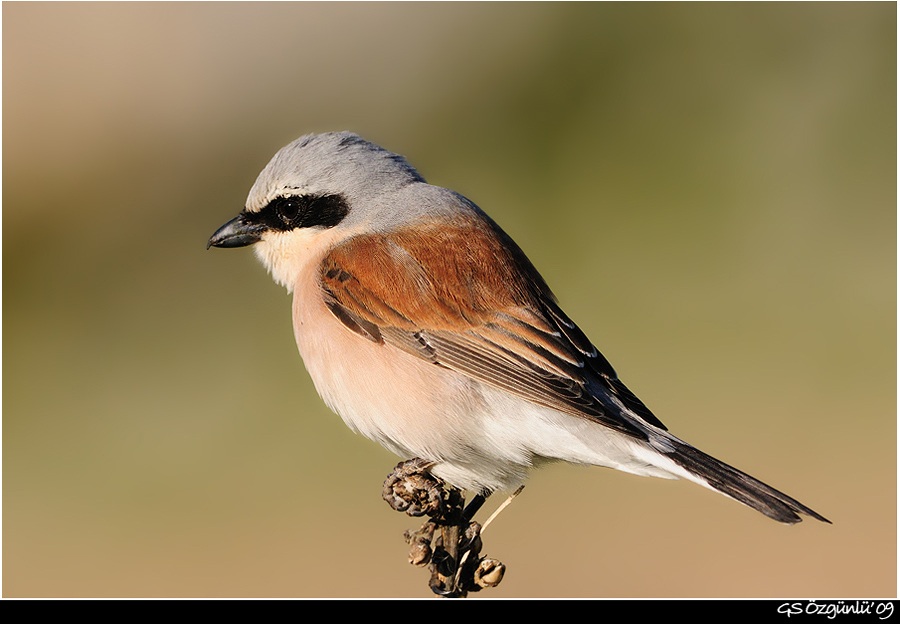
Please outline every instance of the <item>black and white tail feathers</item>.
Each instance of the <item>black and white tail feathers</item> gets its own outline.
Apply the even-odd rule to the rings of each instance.
[[[665,455],[685,470],[706,482],[712,488],[752,508],[777,521],[792,524],[802,521],[800,513],[830,524],[829,520],[796,500],[751,476],[732,467],[673,437],[669,439],[674,444],[674,451]]]

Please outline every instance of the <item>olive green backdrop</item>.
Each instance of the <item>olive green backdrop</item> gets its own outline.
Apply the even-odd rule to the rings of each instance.
[[[677,435],[800,499],[835,522],[783,526],[696,485],[563,465],[545,468],[485,534],[486,552],[508,564],[505,582],[483,596],[672,597],[883,597],[896,595],[896,7],[893,3],[611,4],[157,4],[3,3],[3,595],[20,597],[429,596],[423,572],[408,565],[401,531],[418,525],[380,501],[381,481],[398,459],[346,429],[316,396],[292,342],[289,299],[247,251],[205,250],[208,235],[238,212],[256,175],[279,147],[307,131],[350,129],[408,157],[429,181],[454,188],[476,201],[519,242],[548,280],[568,312],[611,360],[624,380]]]

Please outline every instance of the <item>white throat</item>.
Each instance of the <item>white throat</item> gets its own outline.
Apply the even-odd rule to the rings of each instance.
[[[268,232],[264,234],[262,240],[254,245],[254,252],[270,274],[275,282],[286,288],[289,293],[293,292],[298,279],[309,262],[318,262],[330,249],[354,233],[339,227],[326,229],[315,227],[297,229],[286,232]]]

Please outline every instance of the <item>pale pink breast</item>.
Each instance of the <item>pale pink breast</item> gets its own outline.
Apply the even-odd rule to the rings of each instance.
[[[437,460],[465,455],[467,446],[463,438],[478,427],[480,393],[472,390],[470,381],[454,373],[387,345],[374,342],[349,330],[326,308],[318,282],[317,265],[312,263],[299,278],[294,290],[293,317],[296,341],[301,355],[318,392],[329,407],[341,416],[348,426],[405,458],[415,456]]]

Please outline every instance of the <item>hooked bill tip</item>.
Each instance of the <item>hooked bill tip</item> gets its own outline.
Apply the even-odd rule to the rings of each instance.
[[[223,248],[231,248],[248,246],[261,240],[261,234],[266,228],[259,224],[249,223],[239,215],[222,226],[211,236],[207,243],[207,249],[213,246]]]

